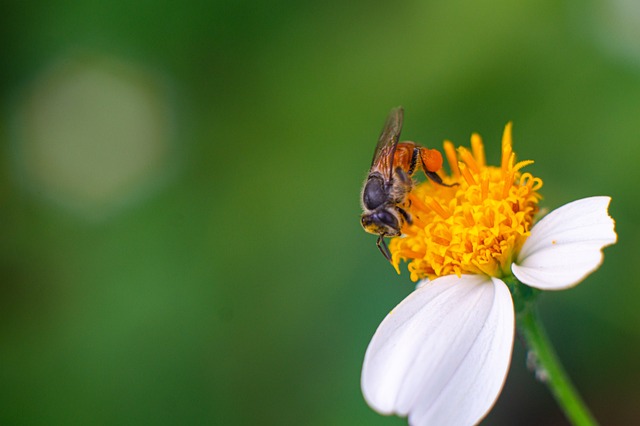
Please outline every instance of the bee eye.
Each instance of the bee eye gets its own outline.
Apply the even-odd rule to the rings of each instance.
[[[388,199],[383,180],[379,178],[370,178],[367,182],[364,189],[363,194],[363,201],[365,206],[369,209],[374,209],[385,203]]]
[[[397,218],[392,214],[386,210],[381,210],[376,212],[375,216],[377,221],[393,229],[397,229],[399,226]]]

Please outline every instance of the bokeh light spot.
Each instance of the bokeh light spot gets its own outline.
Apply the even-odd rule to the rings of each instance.
[[[104,217],[121,206],[149,192],[170,168],[170,144],[172,129],[172,116],[166,89],[154,76],[130,64],[100,57],[66,59],[60,62],[39,76],[19,100],[15,157],[22,181],[39,195],[82,214],[94,217]]]
[[[595,35],[599,39],[600,43],[607,51],[627,60],[636,66],[640,66],[640,3],[635,0],[612,0],[610,1],[602,1],[593,3],[593,7],[592,15],[594,22]]]

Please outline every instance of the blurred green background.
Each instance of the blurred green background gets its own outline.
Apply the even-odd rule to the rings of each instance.
[[[543,319],[569,372],[601,423],[627,425],[639,419],[640,288],[635,268],[640,254],[640,205],[637,186],[640,179],[640,4],[623,0],[391,2],[201,1],[51,1],[3,2],[0,6],[1,86],[0,243],[0,424],[32,425],[111,424],[208,424],[403,425],[406,420],[379,416],[367,407],[360,393],[360,367],[368,341],[384,315],[414,288],[407,273],[397,276],[359,225],[359,194],[381,126],[391,107],[405,106],[404,137],[438,148],[445,138],[464,145],[474,130],[484,137],[489,161],[497,161],[503,125],[513,119],[515,148],[520,158],[537,160],[527,169],[545,180],[543,205],[552,208],[589,195],[610,195],[620,243],[606,250],[605,264],[576,289],[542,295]],[[547,391],[525,368],[525,351],[517,341],[510,374],[498,403],[483,425],[567,424]]]

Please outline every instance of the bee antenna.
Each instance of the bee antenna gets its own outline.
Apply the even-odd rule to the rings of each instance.
[[[379,237],[377,241],[377,246],[385,258],[390,262],[392,261],[390,252],[382,235],[379,235]]]

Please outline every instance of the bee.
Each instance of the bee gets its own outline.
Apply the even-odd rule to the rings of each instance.
[[[366,232],[378,235],[377,246],[386,259],[391,261],[391,255],[383,237],[399,236],[404,223],[412,224],[412,219],[406,209],[409,203],[407,198],[414,185],[412,177],[418,168],[422,169],[427,178],[440,185],[447,186],[456,186],[445,184],[436,172],[441,169],[443,162],[442,156],[439,151],[421,146],[413,142],[407,141],[399,143],[400,134],[402,129],[404,111],[402,107],[397,107],[391,111],[379,137],[369,172],[362,191],[361,197],[363,212],[361,218],[361,223]]]

